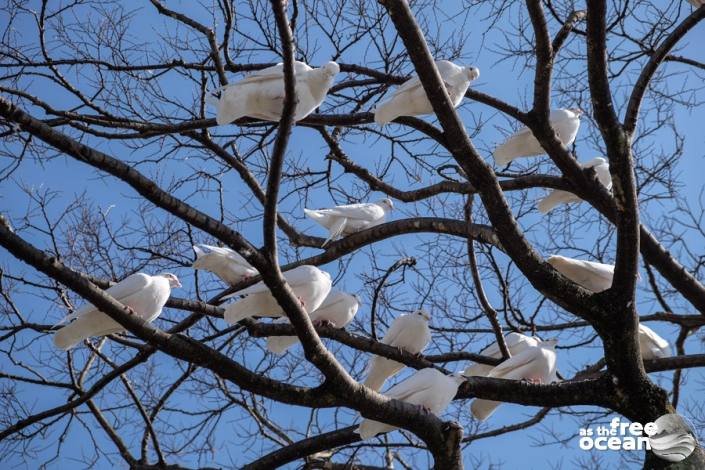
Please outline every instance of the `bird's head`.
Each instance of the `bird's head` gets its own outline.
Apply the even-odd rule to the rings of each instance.
[[[330,61],[325,64],[322,68],[324,72],[328,77],[332,77],[339,73],[340,69],[339,65],[335,62],[334,61]]]
[[[161,275],[166,279],[167,279],[171,288],[181,288],[182,286],[178,278],[175,274],[169,273],[165,273]]]
[[[387,198],[380,200],[378,203],[386,210],[393,211],[394,207],[392,200],[388,198]]]
[[[570,111],[575,114],[575,116],[579,118],[582,114],[584,114],[583,110],[582,110],[579,108],[569,108],[568,111]]]
[[[422,309],[420,309],[415,312],[415,315],[417,315],[423,318],[427,321],[431,321],[431,317],[430,313]]]
[[[478,79],[480,75],[480,69],[476,67],[465,67],[465,72],[468,79],[468,80],[472,81]]]

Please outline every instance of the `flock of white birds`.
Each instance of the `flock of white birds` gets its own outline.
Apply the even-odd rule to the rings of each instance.
[[[420,406],[435,414],[441,414],[452,400],[465,377],[478,376],[546,383],[557,382],[555,340],[546,340],[513,332],[504,337],[511,357],[496,366],[477,364],[468,367],[463,374],[446,375],[433,368],[422,369],[387,390],[385,395]],[[285,94],[282,63],[251,74],[241,81],[214,91],[209,101],[217,108],[217,123],[223,125],[244,117],[280,121]],[[361,303],[357,296],[332,289],[331,275],[314,266],[302,265],[285,272],[284,277],[314,324],[343,328],[353,320]],[[168,273],[154,276],[138,273],[127,277],[105,291],[149,323],[157,318],[170,295],[171,289],[181,287],[176,276]],[[394,208],[390,198],[378,202],[346,205],[316,210],[304,209],[305,215],[329,231],[323,247],[334,240],[383,223]],[[314,69],[302,62],[296,62],[294,68],[298,100],[294,116],[297,121],[309,115],[323,102],[339,70],[335,61]],[[59,329],[54,336],[55,346],[66,351],[90,336],[102,336],[122,331],[122,326],[90,304],[77,310],[61,322],[72,322]],[[259,274],[241,255],[228,248],[200,244],[194,246],[196,257],[193,268],[212,272],[226,283],[233,285]],[[233,324],[250,317],[274,317],[276,322],[288,322],[286,315],[264,283],[259,282],[226,298],[237,299],[226,307],[224,320]],[[417,76],[400,85],[389,100],[375,108],[375,121],[383,125],[399,117],[430,114],[434,111]],[[414,354],[420,354],[432,339],[429,312],[421,310],[395,318],[381,342]],[[611,286],[615,266],[554,255],[546,261],[567,278],[593,292],[602,292]],[[493,155],[498,166],[508,165],[514,159],[544,154],[542,147],[528,128],[522,128],[497,147]],[[441,59],[436,64],[454,106],[460,104],[471,82],[479,77],[479,69],[472,67],[463,67]],[[574,141],[579,129],[581,111],[577,109],[557,109],[550,113],[550,122],[562,144],[569,147]],[[368,365],[365,385],[378,392],[386,381],[401,371],[405,366],[388,358],[373,356]],[[670,356],[670,344],[644,325],[639,326],[640,353],[646,359]],[[538,203],[539,212],[546,213],[561,204],[580,202],[578,197],[568,191],[554,190]],[[599,157],[583,164],[583,168],[593,168],[601,184],[611,190],[611,179],[607,160]],[[357,429],[363,440],[396,428],[389,425],[365,419]],[[501,403],[476,398],[470,408],[476,419],[486,420]],[[272,353],[283,354],[299,340],[294,335],[268,338],[267,347]],[[499,346],[494,342],[482,351],[483,355],[497,359],[502,358]]]

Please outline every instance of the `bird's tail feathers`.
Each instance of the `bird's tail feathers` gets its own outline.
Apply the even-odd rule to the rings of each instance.
[[[382,423],[373,420],[365,419],[361,423],[355,431],[358,435],[359,434],[362,440],[366,440],[372,438],[378,434],[388,432],[396,429],[395,427]]]
[[[379,391],[387,380],[397,374],[404,366],[401,364],[391,360],[375,356],[368,366],[368,375],[364,383],[364,385],[376,391]]]
[[[498,147],[493,154],[495,162],[498,167],[504,167],[508,165],[514,158],[512,154],[509,151],[508,144],[510,143],[505,143]]]
[[[207,259],[206,255],[208,254],[202,247],[198,245],[193,245],[193,249],[196,255],[196,258],[192,264],[191,267],[195,269],[203,269],[207,268]]]
[[[107,315],[97,315],[80,318],[60,329],[54,335],[53,341],[56,347],[65,351],[70,349],[85,339],[92,336],[103,336],[125,330]]]
[[[307,217],[315,221],[319,221],[319,220],[323,219],[324,216],[319,211],[310,209],[304,208],[304,212]]]
[[[236,99],[231,96],[226,98],[223,95],[216,105],[217,109],[216,121],[218,125],[223,125],[228,124],[247,115],[246,103],[240,98]]]
[[[341,217],[337,219],[329,229],[329,235],[322,245],[324,247],[333,240],[337,239],[343,232],[346,226],[347,222],[347,218]]]
[[[253,310],[253,305],[252,296],[248,296],[226,306],[224,314],[224,320],[231,324],[235,324],[244,319],[256,314]]]
[[[207,104],[217,107],[220,100],[220,96],[216,96],[220,93],[222,97],[222,93],[224,88],[220,86],[220,88],[213,90],[209,92],[208,93],[205,100]]]
[[[538,211],[545,215],[556,207],[564,201],[561,192],[557,191],[552,191],[549,195],[540,200],[537,205]]]
[[[494,413],[496,409],[501,403],[496,401],[489,400],[475,399],[471,405],[471,412],[475,418],[481,421],[485,421]]]
[[[282,355],[292,346],[298,342],[298,337],[294,336],[270,336],[267,341],[267,349],[271,352],[278,355]]]
[[[246,318],[254,316],[273,317],[277,317],[281,316],[281,308],[271,294],[262,292],[251,294],[227,306],[224,315],[224,319],[229,323],[234,324]]]
[[[380,125],[384,125],[390,122],[398,117],[398,116],[393,110],[389,102],[383,104],[376,107],[374,115],[374,119],[376,123]]]

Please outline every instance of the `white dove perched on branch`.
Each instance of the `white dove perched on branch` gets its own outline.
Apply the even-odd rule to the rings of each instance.
[[[427,346],[431,339],[431,334],[429,326],[430,314],[423,310],[419,310],[413,313],[401,315],[394,320],[381,342],[387,345],[402,349],[412,354],[418,354]],[[376,391],[380,390],[387,379],[395,375],[406,366],[393,360],[375,355],[370,361],[368,368],[369,372],[364,385]]]
[[[655,359],[669,357],[671,356],[671,348],[669,343],[647,326],[640,324],[638,329],[640,351],[643,359]]]
[[[569,258],[557,255],[554,255],[548,258],[547,262],[563,275],[574,282],[591,291],[597,293],[606,290],[611,286],[614,274],[614,265],[612,265]]]
[[[512,332],[505,336],[505,343],[511,355],[513,356],[521,352],[529,346],[537,346],[541,341],[538,337],[524,335],[520,333]],[[487,376],[494,366],[485,364],[478,363],[471,366],[467,367],[463,374],[467,377],[474,376]],[[481,351],[479,354],[497,359],[502,359],[502,354],[499,346],[496,341]]]
[[[241,255],[232,249],[202,244],[197,244],[192,247],[197,257],[192,266],[195,269],[200,269],[212,272],[228,284],[233,285],[243,280],[258,274],[257,270],[252,267]]]
[[[340,236],[348,235],[380,224],[385,221],[387,216],[394,208],[392,201],[389,199],[383,199],[373,203],[364,203],[338,206],[327,209],[317,209],[319,210],[303,209],[306,216],[329,230],[329,236],[322,245],[323,248],[331,241]]]
[[[268,121],[280,121],[285,95],[284,72],[283,63],[252,73],[240,81],[211,92],[208,102],[218,107],[216,120],[219,125],[227,124],[240,118],[247,116]],[[319,68],[313,68],[302,62],[294,61],[294,71],[296,82],[295,88],[298,100],[294,117],[295,121],[303,119],[315,110],[324,100],[333,82],[335,76],[339,71],[339,65],[332,61]],[[220,98],[215,97],[219,92]]]
[[[523,127],[512,135],[502,144],[496,148],[493,155],[497,165],[502,167],[507,165],[513,160],[517,158],[541,155],[546,153],[538,141],[529,128]],[[564,146],[569,146],[574,142],[580,125],[580,118],[582,111],[576,108],[570,109],[559,109],[551,111],[549,118],[551,126]]]
[[[391,99],[376,107],[374,119],[379,124],[383,125],[401,116],[415,116],[433,113],[433,109],[418,76],[414,76],[395,90]],[[471,82],[480,76],[479,68],[472,67],[462,67],[446,60],[438,60],[436,65],[454,107],[459,106]]]
[[[535,383],[545,383],[555,380],[556,374],[556,354],[555,350],[556,340],[541,341],[537,346],[529,346],[517,354],[493,368],[486,377],[516,380],[525,380]],[[486,420],[502,402],[480,399],[475,399],[471,405],[471,411],[475,418],[482,421]]]
[[[423,407],[435,415],[440,415],[451,402],[457,393],[459,387],[465,379],[461,374],[446,375],[434,368],[425,368],[416,372],[408,378],[389,389],[384,395],[388,397]],[[367,440],[380,433],[385,433],[397,429],[397,427],[365,418],[355,432],[359,434],[362,440]]]
[[[264,282],[260,281],[252,286],[223,298],[225,299],[240,296],[245,297],[228,305],[225,310],[224,319],[229,323],[234,324],[244,319],[252,316],[273,317],[285,316],[284,312]],[[323,302],[329,293],[332,285],[330,274],[310,265],[302,265],[285,272],[283,276],[295,294],[304,310],[308,313],[315,311]]]
[[[540,200],[538,204],[538,210],[545,215],[558,205],[566,203],[579,203],[583,200],[571,192],[560,190],[552,190],[549,195]],[[609,171],[609,164],[605,158],[597,157],[580,166],[585,169],[590,168],[594,169],[601,184],[610,190],[612,186],[612,182],[611,175]]]
[[[343,328],[352,321],[356,314],[359,307],[359,302],[358,297],[345,292],[337,291],[331,291],[322,304],[314,311],[310,314],[310,318],[314,325],[324,324],[327,323],[334,327],[339,329]],[[282,354],[290,347],[294,344],[299,341],[298,336],[270,336],[267,341],[267,349],[271,352],[277,354]],[[289,323],[288,318],[282,318],[276,321],[279,323]]]
[[[159,316],[171,293],[171,289],[182,287],[175,274],[167,273],[153,276],[141,273],[134,273],[104,291],[112,297],[132,310],[134,314],[148,322],[152,322]],[[124,327],[91,304],[86,304],[63,319],[60,324],[74,320],[59,330],[54,334],[54,343],[57,348],[64,350],[70,349],[83,340],[92,336],[103,336],[123,331]]]

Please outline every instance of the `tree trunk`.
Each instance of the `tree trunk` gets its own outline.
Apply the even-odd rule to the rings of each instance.
[[[645,470],[701,470],[705,469],[705,452],[701,446],[698,446],[689,457],[682,461],[675,463],[669,462],[660,458],[650,451],[647,452],[643,468]]]

